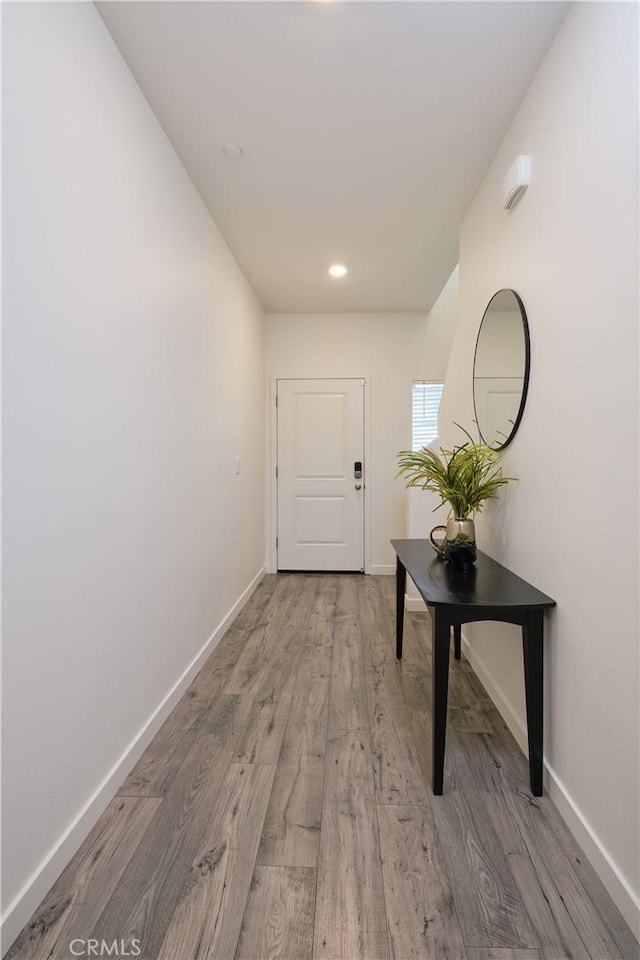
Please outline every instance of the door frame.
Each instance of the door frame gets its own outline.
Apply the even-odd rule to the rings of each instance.
[[[371,421],[371,376],[362,374],[345,376],[270,376],[268,386],[269,393],[267,442],[268,446],[266,461],[267,466],[266,505],[266,573],[274,573],[278,572],[276,541],[278,527],[276,467],[277,463],[277,409],[276,405],[277,385],[279,380],[319,380],[352,379],[364,382],[364,453],[365,475],[364,504],[364,572],[369,575],[371,568],[372,494]]]

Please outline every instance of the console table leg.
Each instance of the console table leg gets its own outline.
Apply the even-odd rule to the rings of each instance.
[[[454,655],[456,660],[461,660],[461,625],[458,624],[453,627],[454,637]]]
[[[403,641],[403,633],[406,579],[406,570],[399,558],[397,558],[396,581],[396,655],[398,659],[402,659]]]
[[[449,655],[451,626],[434,607],[430,608],[432,620],[432,687],[433,721],[432,764],[433,789],[434,795],[441,795],[443,791],[445,744],[448,688]]]
[[[543,664],[544,658],[543,635],[543,610],[532,610],[528,612],[527,623],[522,629],[528,739],[530,778],[531,789],[534,796],[541,796],[543,792]]]

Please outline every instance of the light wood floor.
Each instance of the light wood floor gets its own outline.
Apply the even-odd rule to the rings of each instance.
[[[526,762],[466,661],[452,662],[444,797],[433,798],[430,787],[430,640],[427,614],[407,614],[404,660],[398,665],[394,655],[394,579],[379,577],[290,574],[265,578],[9,953],[10,958],[67,958],[83,947],[75,938],[141,943],[141,956],[153,960],[288,958],[294,960],[449,958],[456,960],[530,960],[638,958],[638,945],[548,798],[532,799]]]

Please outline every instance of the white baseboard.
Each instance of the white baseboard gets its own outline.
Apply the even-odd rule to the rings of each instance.
[[[549,794],[572,833],[637,939],[640,939],[640,899],[634,892],[617,865],[613,860],[571,795],[552,767],[545,761],[548,782],[547,786]]]
[[[640,900],[612,858],[556,772],[545,758],[544,763],[544,785],[557,807],[569,829],[579,844],[635,936],[640,940]],[[463,630],[462,639],[462,648],[466,658],[499,711],[524,754],[528,757],[528,744],[526,727],[522,719],[500,687],[494,680],[486,665],[466,639]]]
[[[8,907],[1,919],[0,939],[3,955],[9,948],[62,871],[80,846],[164,721],[180,699],[203,664],[264,577],[264,566],[250,583],[127,747],[93,793]]]
[[[421,597],[415,598],[405,593],[405,610],[412,612],[425,612],[427,609],[426,605]]]
[[[365,573],[369,575],[380,576],[395,576],[396,572],[396,567],[393,565],[372,565],[369,567],[365,568]],[[277,574],[278,572],[277,566],[273,566],[270,562],[265,568],[265,573],[270,574]]]

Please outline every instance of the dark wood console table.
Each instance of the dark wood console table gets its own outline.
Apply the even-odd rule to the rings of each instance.
[[[456,659],[460,657],[461,625],[468,622],[489,620],[513,623],[522,627],[531,791],[535,797],[543,794],[543,644],[544,609],[555,606],[555,601],[479,551],[475,565],[461,568],[439,559],[427,539],[391,540],[397,556],[396,656],[400,659],[402,654],[406,577],[407,571],[431,613],[433,646],[432,650],[433,730],[433,793],[441,796],[443,788],[450,638],[453,627]]]

